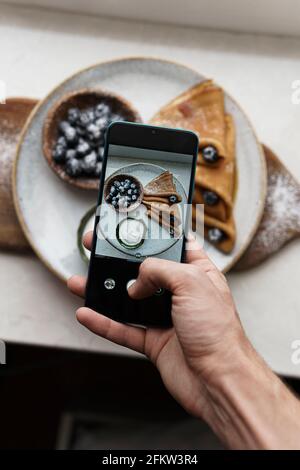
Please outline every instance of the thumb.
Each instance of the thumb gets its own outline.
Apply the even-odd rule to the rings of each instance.
[[[138,278],[136,280],[128,289],[128,293],[132,298],[139,299],[152,296],[160,287],[174,292],[175,286],[179,284],[182,277],[182,265],[172,261],[154,258],[148,258],[140,265]]]

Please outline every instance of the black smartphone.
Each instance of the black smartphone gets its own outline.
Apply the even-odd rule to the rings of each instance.
[[[86,291],[86,306],[120,322],[155,327],[171,327],[171,293],[160,288],[152,297],[141,300],[134,300],[129,297],[127,287],[137,278],[140,265],[144,259],[150,256],[180,262],[184,261],[185,236],[189,219],[189,210],[192,198],[198,149],[198,138],[193,132],[125,122],[115,122],[107,128],[98,201]]]

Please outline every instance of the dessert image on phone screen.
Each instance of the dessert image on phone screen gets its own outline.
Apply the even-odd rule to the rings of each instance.
[[[148,256],[163,258],[176,261],[181,261],[183,242],[183,235],[186,221],[187,205],[190,183],[193,155],[184,154],[109,144],[104,186],[100,208],[100,217],[97,229],[97,238],[95,250],[95,257],[109,257],[141,262]]]

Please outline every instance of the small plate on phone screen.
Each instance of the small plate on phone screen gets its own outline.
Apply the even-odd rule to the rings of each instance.
[[[113,247],[131,257],[141,260],[148,256],[153,256],[162,253],[178,242],[178,237],[171,237],[168,232],[155,221],[150,221],[147,215],[145,207],[142,202],[134,211],[128,213],[128,216],[142,221],[145,227],[145,239],[142,245],[133,249],[128,249],[121,244],[116,234],[117,226],[121,224],[123,220],[127,218],[127,214],[121,213],[116,218],[116,211],[111,205],[104,202],[103,207],[104,216],[100,217],[99,228],[103,236]],[[124,174],[136,177],[144,187],[153,179],[163,173],[166,169],[154,164],[137,163],[125,166],[110,174],[109,178]],[[176,174],[173,174],[173,179],[178,193],[182,199],[178,206],[180,213],[182,213],[184,205],[187,203],[187,195],[182,185],[176,177]],[[151,242],[155,238],[155,243]]]

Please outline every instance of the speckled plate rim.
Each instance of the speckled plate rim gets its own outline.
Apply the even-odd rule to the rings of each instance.
[[[160,57],[150,56],[125,56],[107,60],[101,61],[87,67],[82,68],[62,81],[49,92],[33,109],[26,121],[20,137],[16,151],[16,155],[13,166],[12,177],[12,181],[13,201],[18,219],[25,236],[35,253],[47,268],[58,278],[65,283],[67,279],[56,269],[52,265],[36,246],[25,221],[23,215],[19,202],[17,191],[17,168],[22,144],[32,120],[38,111],[50,97],[53,93],[70,80],[83,72],[88,71],[96,67],[106,64],[127,61],[146,61],[151,60],[175,65],[186,69],[196,74],[200,74],[197,70],[189,66],[176,61],[165,59]],[[261,179],[260,183],[261,191],[257,207],[257,213],[256,222],[253,227],[244,243],[239,250],[223,270],[224,273],[229,271],[243,254],[249,245],[258,227],[262,217],[264,208],[267,191],[267,171],[265,159],[262,146],[248,116],[243,109],[231,95],[225,90],[226,94],[242,112],[254,136],[259,151],[261,168]],[[206,77],[203,74],[201,78]]]

